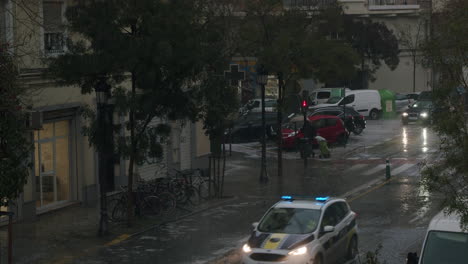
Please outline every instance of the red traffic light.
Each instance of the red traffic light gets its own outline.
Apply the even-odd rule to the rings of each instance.
[[[307,102],[308,101],[304,100],[302,102],[302,107],[305,107],[303,108],[307,107]]]

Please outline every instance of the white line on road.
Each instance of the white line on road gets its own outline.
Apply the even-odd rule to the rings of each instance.
[[[364,167],[368,165],[369,164],[357,164],[352,166],[348,169],[346,169],[350,171],[351,170],[356,170]]]
[[[375,167],[369,170],[362,174],[365,175],[370,175],[384,169],[386,165],[384,164],[380,164]]]
[[[397,175],[410,168],[416,165],[414,164],[410,164],[406,163],[391,171],[393,175]]]

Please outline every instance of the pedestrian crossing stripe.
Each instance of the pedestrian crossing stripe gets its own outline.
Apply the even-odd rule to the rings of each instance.
[[[397,175],[406,170],[416,165],[414,164],[410,164],[406,163],[408,164],[404,164],[398,167],[393,170],[391,170],[391,172],[393,175]]]
[[[368,164],[356,164],[352,166],[348,169],[351,170],[355,170],[368,166]]]
[[[386,165],[384,164],[380,164],[375,167],[363,173],[365,176],[373,174],[379,171],[384,169]]]

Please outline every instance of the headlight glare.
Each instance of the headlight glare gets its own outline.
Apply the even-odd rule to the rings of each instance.
[[[402,115],[406,117],[407,115],[408,117],[408,113],[406,112],[405,111]]]
[[[245,253],[250,253],[252,251],[249,245],[248,244],[244,244],[243,248],[242,248]]]
[[[422,115],[420,116],[424,118],[428,117],[428,113],[424,112],[419,115]]]
[[[289,253],[287,254],[296,256],[298,255],[302,255],[306,253],[307,253],[307,248],[304,246],[305,247],[301,247],[296,249],[289,252]]]

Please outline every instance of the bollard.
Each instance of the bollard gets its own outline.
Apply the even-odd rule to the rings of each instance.
[[[385,172],[386,170],[386,174],[385,176],[387,180],[391,178],[391,171],[389,159],[387,157],[386,162],[386,167]]]

